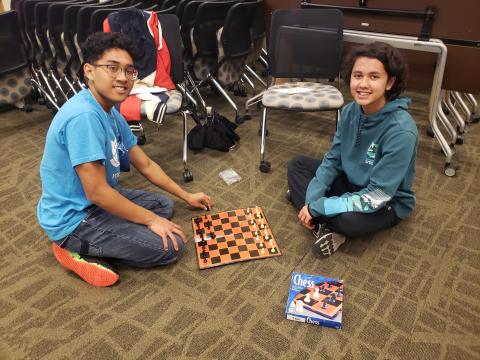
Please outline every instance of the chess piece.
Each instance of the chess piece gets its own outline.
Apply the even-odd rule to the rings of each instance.
[[[328,305],[326,299],[325,299],[322,304],[322,309],[327,309]]]
[[[269,235],[267,230],[265,227],[264,232],[264,236],[268,236]]]
[[[259,235],[257,234],[255,239],[257,243],[258,242],[260,241]]]
[[[303,300],[305,303],[309,303],[311,302],[310,295],[311,294],[307,293],[304,298]]]
[[[262,251],[264,247],[265,247],[263,242],[260,242],[259,246],[262,248]]]
[[[276,248],[274,247],[271,248],[271,253],[275,253],[276,252]]]
[[[265,240],[267,240],[268,242],[268,240],[272,241],[272,240],[268,234],[264,236]]]
[[[317,300],[318,299],[320,295],[319,288],[315,288],[313,295],[313,299]]]
[[[265,249],[266,248],[262,247],[260,253],[263,254],[265,253]],[[263,244],[263,243],[262,242],[262,244]]]
[[[295,306],[295,308],[296,312],[301,313],[303,312],[303,307],[304,303],[301,300],[297,300]]]
[[[257,227],[256,223],[253,224],[253,228],[256,232]]]
[[[288,312],[293,312],[295,309],[295,302],[293,299],[290,303],[289,307]]]
[[[246,213],[247,214],[251,214],[251,212],[250,208],[247,208]]]
[[[270,247],[274,246],[273,245],[273,239],[270,238],[269,243]],[[267,237],[266,240],[268,240]]]

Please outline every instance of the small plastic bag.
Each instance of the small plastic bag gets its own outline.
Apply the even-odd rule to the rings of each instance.
[[[241,180],[242,179],[240,175],[232,169],[230,168],[219,173],[219,175],[224,182],[228,185],[231,185]]]

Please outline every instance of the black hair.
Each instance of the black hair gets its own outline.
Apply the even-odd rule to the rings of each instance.
[[[115,48],[125,50],[133,59],[137,56],[138,50],[132,41],[122,33],[114,32],[97,32],[88,36],[88,37],[82,47],[82,51],[84,63],[89,63],[91,64],[101,58],[105,51]]]
[[[395,81],[391,89],[385,92],[385,98],[389,101],[396,99],[403,91],[406,87],[408,72],[408,64],[401,52],[397,49],[386,43],[380,42],[373,42],[373,43],[362,45],[353,49],[346,57],[343,64],[342,72],[342,76],[345,82],[350,86],[350,80],[353,67],[357,58],[362,57],[373,58],[379,60],[383,65],[388,75],[389,79],[395,76]]]

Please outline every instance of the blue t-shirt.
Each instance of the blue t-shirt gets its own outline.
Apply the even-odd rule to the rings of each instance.
[[[106,171],[106,179],[109,185],[113,187],[117,185],[120,177],[120,165],[119,152],[131,149],[136,143],[136,138],[132,133],[126,122],[116,109],[112,108],[108,114],[95,99],[89,90],[83,90],[64,104],[53,120],[47,134],[44,152],[40,167],[40,173],[42,184],[42,194],[38,205],[37,212],[39,223],[52,241],[59,240],[67,236],[79,225],[86,215],[85,209],[92,204],[87,198],[78,175],[75,170],[75,166],[88,162],[101,161]]]

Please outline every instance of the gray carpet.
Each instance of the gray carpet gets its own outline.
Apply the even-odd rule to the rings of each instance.
[[[38,171],[45,135],[53,114],[38,105],[32,113],[9,110],[0,111],[0,359],[188,359],[480,359],[480,347],[480,125],[472,125],[465,137],[465,144],[456,148],[460,167],[456,177],[448,178],[443,173],[444,158],[435,141],[426,136],[428,99],[424,93],[414,93],[412,113],[418,124],[420,137],[415,188],[419,203],[413,215],[396,227],[373,236],[349,241],[330,259],[320,260],[311,253],[312,236],[297,223],[296,212],[285,200],[287,161],[298,153],[319,157],[328,149],[335,127],[333,114],[303,114],[272,111],[266,150],[273,167],[270,174],[259,173],[258,109],[253,110],[254,119],[240,126],[241,146],[233,153],[224,153],[208,150],[195,154],[189,152],[189,167],[196,179],[184,187],[193,191],[202,190],[212,195],[217,211],[259,204],[263,206],[283,254],[279,257],[230,265],[208,270],[198,271],[192,242],[179,262],[168,267],[143,270],[120,268],[121,281],[112,288],[97,289],[85,283],[59,265],[52,254],[49,242],[36,221],[36,205],[41,189]],[[284,320],[284,311],[292,270],[345,279],[344,327],[338,330]],[[158,132],[152,123],[146,125],[148,143],[143,149],[176,180],[181,182],[181,117],[170,117]],[[189,218],[200,213],[177,201],[174,220],[191,236]],[[155,190],[139,174],[133,172],[122,178],[121,186]],[[241,182],[227,187],[217,173],[231,167],[243,177]],[[224,102],[210,97],[209,102],[215,104],[218,110],[232,118],[232,113]]]

